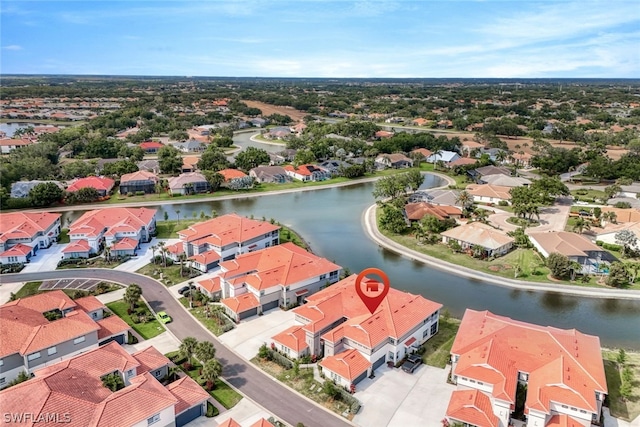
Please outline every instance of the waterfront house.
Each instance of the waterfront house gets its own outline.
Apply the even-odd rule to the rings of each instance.
[[[110,247],[121,240],[126,239],[125,243],[117,247],[123,250],[135,241],[135,248],[139,247],[140,243],[150,241],[156,230],[155,209],[139,208],[121,208],[104,208],[86,212],[69,226],[69,237],[72,244],[81,244],[83,248],[87,245],[91,248],[90,253],[99,253],[102,247],[106,246]]]
[[[460,156],[458,153],[450,151],[443,150],[434,153],[428,157],[427,156],[426,162],[431,163],[438,163],[442,162],[446,167],[452,162],[460,158]]]
[[[418,156],[423,156],[419,159],[421,159],[421,161],[424,161],[433,154],[433,152],[425,148],[419,148],[413,150],[409,153],[411,158],[419,158]]]
[[[417,203],[409,203],[405,205],[404,210],[406,218],[412,222],[421,220],[425,216],[431,215],[441,221],[448,219],[460,219],[462,216],[462,212],[460,208],[445,205],[441,206],[435,205],[425,202],[419,202]]]
[[[92,295],[74,301],[61,290],[55,290],[8,302],[0,307],[0,388],[5,386],[22,372],[29,373],[48,365],[63,360],[112,341],[120,344],[125,343],[130,327],[117,316],[105,316],[106,307]]]
[[[341,267],[325,259],[312,254],[289,242],[284,244],[240,255],[234,259],[220,263],[221,270],[222,304],[229,316],[238,321],[280,306],[285,307],[302,303],[305,296],[311,295],[321,289],[339,280]]]
[[[375,163],[377,167],[384,168],[409,168],[413,166],[413,160],[401,153],[395,153],[393,154],[384,154],[380,155],[375,159]]]
[[[568,257],[571,261],[575,261],[582,266],[581,274],[603,273],[602,267],[603,267],[616,260],[610,253],[594,243],[584,236],[576,233],[562,231],[558,232],[546,232],[530,233],[529,238],[534,247],[542,256],[546,258],[552,253],[559,253]]]
[[[170,194],[175,195],[188,195],[208,192],[210,190],[210,186],[207,180],[203,174],[196,172],[190,172],[188,173],[183,173],[176,177],[172,177],[168,179],[168,185]]]
[[[39,184],[52,183],[64,190],[64,186],[58,181],[50,181],[33,180],[29,181],[22,181],[14,182],[11,186],[10,198],[24,198],[28,197],[31,190],[32,189]]]
[[[170,257],[176,262],[178,255],[183,253],[192,261],[191,266],[203,272],[207,272],[218,265],[220,261],[230,260],[241,254],[277,245],[279,241],[280,226],[268,222],[251,219],[232,213],[194,224],[185,229],[178,232],[180,242],[169,247]]]
[[[34,378],[0,392],[0,405],[3,413],[22,414],[29,413],[33,419],[41,418],[51,420],[51,415],[56,415],[59,423],[72,427],[97,426],[148,426],[152,425],[181,427],[205,414],[209,394],[190,377],[185,376],[165,386],[160,382],[168,373],[170,361],[153,347],[130,354],[117,343],[109,343],[64,361],[36,370]],[[114,391],[104,385],[104,378],[108,375],[116,375],[125,386],[121,389]]]
[[[25,263],[29,261],[31,257],[36,255],[39,249],[50,247],[57,239],[61,230],[61,215],[45,212],[30,213],[16,212],[10,213],[0,213],[0,263],[4,264]]]
[[[469,222],[445,231],[439,234],[443,237],[443,243],[448,244],[453,241],[457,242],[463,250],[470,251],[475,247],[481,247],[483,250],[483,255],[487,257],[501,256],[509,252],[513,247],[515,240],[504,232],[496,229],[486,224],[479,222]]]
[[[279,166],[259,166],[250,170],[249,175],[254,178],[257,182],[262,183],[283,183],[291,181],[291,177],[287,173],[285,169]]]
[[[80,178],[72,181],[68,187],[66,192],[74,192],[79,190],[83,188],[93,188],[97,190],[98,194],[102,197],[104,197],[110,194],[116,182],[112,178],[93,176],[88,176],[90,177]]]
[[[120,179],[120,186],[119,188],[120,194],[125,195],[130,193],[143,192],[148,194],[155,192],[158,181],[158,177],[154,173],[146,171],[138,171],[131,173],[122,175]]]
[[[315,181],[323,181],[331,178],[331,174],[329,171],[314,165],[306,164],[296,167],[289,165],[285,166],[284,169],[289,176],[300,181],[306,182]]]
[[[632,246],[632,249],[636,250],[640,250],[640,222],[626,222],[628,223],[613,224],[609,223],[605,225],[603,229],[596,234],[596,241],[600,241],[605,243],[614,244],[620,244],[616,239],[616,234],[622,231],[628,231],[634,234],[637,240],[635,246]]]
[[[566,330],[527,323],[496,315],[490,312],[467,309],[464,315],[451,350],[451,380],[459,387],[451,396],[446,415],[450,422],[458,422],[467,425],[505,427],[515,424],[530,427],[561,426],[589,427],[593,424],[600,425],[602,407],[608,390],[604,370],[599,337],[585,334],[574,329]],[[523,405],[525,421],[511,419],[517,405]]]

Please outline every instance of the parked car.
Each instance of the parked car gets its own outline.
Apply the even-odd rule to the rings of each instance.
[[[409,355],[406,360],[401,366],[402,370],[409,373],[413,373],[422,362],[422,358],[418,355]]]
[[[195,289],[195,286],[193,285],[187,286],[189,285],[185,286],[184,286],[179,289],[178,292],[181,295],[189,296],[187,295],[189,294],[185,295],[185,291],[186,292],[190,291],[190,289]]]
[[[157,316],[160,322],[166,324],[171,322],[172,320],[172,319],[166,312],[162,311],[157,313]]]

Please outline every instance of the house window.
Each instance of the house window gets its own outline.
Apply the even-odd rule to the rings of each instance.
[[[320,280],[322,280],[326,279],[326,274],[324,274],[320,276]]]
[[[0,359],[0,366],[1,368],[4,364],[3,360]]]
[[[268,247],[272,246],[271,245],[271,243],[270,242],[266,242],[265,244],[265,248]]]
[[[147,419],[147,425],[151,425],[159,421],[160,421],[160,414],[156,414],[151,417]]]
[[[47,353],[49,356],[53,355],[57,353],[57,348],[54,346],[47,349]]]
[[[37,353],[33,353],[27,356],[28,361],[31,361],[37,359],[41,357],[41,353],[39,352],[35,352]]]
[[[426,338],[429,334],[429,329],[425,329],[423,332],[423,338]]]
[[[74,339],[73,343],[75,344],[79,344],[85,341],[86,340],[85,336],[80,336],[82,337],[79,337],[75,339]]]
[[[432,324],[430,330],[430,334],[433,335],[437,333],[438,328],[438,324],[437,323],[433,323],[435,324]]]
[[[6,381],[4,377],[2,378],[0,378],[0,385],[4,385]]]
[[[338,276],[338,271],[334,271],[330,273],[330,277],[332,278]]]

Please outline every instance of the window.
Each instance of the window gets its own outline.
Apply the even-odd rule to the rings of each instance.
[[[37,353],[33,353],[27,356],[28,361],[31,361],[37,359],[41,357],[41,353],[39,352],[35,352]]]
[[[0,360],[0,366],[1,368],[4,364],[3,360],[1,358]]]
[[[80,336],[82,337],[79,337],[75,339],[74,339],[73,343],[75,344],[79,344],[85,341],[86,337],[84,336]]]
[[[320,280],[322,280],[326,279],[326,274],[322,274],[320,277]]]
[[[57,348],[54,346],[47,349],[47,353],[49,356],[53,355],[57,353]]]
[[[0,385],[6,384],[5,383],[6,381],[4,377],[2,378],[0,378]]]
[[[426,338],[429,334],[429,329],[425,329],[423,332],[423,338]]]
[[[333,277],[331,278],[338,276],[338,271],[334,271],[330,273],[330,277]]]
[[[438,325],[439,324],[435,323],[433,325],[432,323],[430,330],[430,334],[433,335],[437,333],[438,329]]]
[[[151,425],[159,421],[160,421],[160,414],[156,414],[151,417],[147,419],[148,426],[149,425]]]
[[[271,243],[270,242],[266,242],[265,245],[265,247],[270,247],[271,245]]]

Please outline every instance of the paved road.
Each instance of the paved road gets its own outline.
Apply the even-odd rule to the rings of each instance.
[[[539,218],[540,226],[528,228],[525,231],[526,234],[551,231],[564,231],[571,207],[572,207],[572,202],[570,198],[558,198],[554,205],[540,208],[540,213]],[[519,227],[506,221],[515,215],[507,212],[494,213],[488,217],[489,221],[505,231],[513,231]]]
[[[305,426],[334,427],[352,426],[353,424],[320,407],[309,400],[285,387],[271,377],[256,368],[231,351],[189,314],[184,310],[179,302],[172,296],[167,288],[152,278],[134,273],[105,269],[84,269],[80,270],[61,270],[46,272],[7,274],[0,276],[0,283],[21,282],[68,278],[92,278],[110,281],[127,285],[133,283],[140,284],[144,297],[154,311],[168,311],[174,320],[167,327],[180,341],[190,335],[199,340],[207,340],[216,343],[217,355],[224,367],[222,376],[241,392],[279,418],[292,425],[302,422]]]

